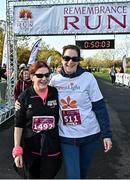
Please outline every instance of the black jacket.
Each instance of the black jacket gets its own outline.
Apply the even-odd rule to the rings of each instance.
[[[23,135],[21,147],[22,145],[24,148],[24,152],[34,152],[39,153],[42,155],[46,155],[46,156],[54,154],[56,154],[60,152],[60,148],[58,130],[59,109],[58,98],[58,93],[55,87],[48,86],[48,95],[45,106],[42,100],[36,93],[33,88],[34,87],[31,87],[22,92],[18,100],[21,104],[21,108],[16,113],[15,127],[18,127],[23,128]],[[32,117],[34,116],[54,116],[55,118],[55,128],[54,128],[50,130],[44,131],[37,133],[32,130]]]

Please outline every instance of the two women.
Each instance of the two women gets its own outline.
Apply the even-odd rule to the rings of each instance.
[[[50,85],[54,87],[58,90],[59,102],[59,134],[63,159],[65,165],[66,173],[66,177],[69,179],[82,179],[87,178],[89,168],[95,151],[99,142],[100,135],[102,137],[104,148],[104,152],[108,152],[112,147],[112,140],[111,142],[112,133],[110,127],[109,119],[103,97],[99,88],[96,80],[92,74],[81,68],[79,64],[81,59],[80,54],[80,50],[77,46],[73,45],[64,46],[61,60],[63,65],[61,73],[53,76],[51,80]],[[40,73],[46,73],[41,69]],[[34,122],[31,120],[30,124]],[[38,101],[37,107],[39,103]],[[22,103],[21,104],[22,109]]]

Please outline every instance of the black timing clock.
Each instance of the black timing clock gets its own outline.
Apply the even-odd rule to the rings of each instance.
[[[115,47],[115,43],[114,39],[110,39],[108,40],[85,40],[81,41],[83,40],[77,41],[76,40],[76,45],[80,47],[82,49],[114,49]]]

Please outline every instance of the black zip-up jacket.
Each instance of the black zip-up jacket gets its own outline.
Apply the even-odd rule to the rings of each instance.
[[[47,156],[56,154],[60,152],[60,148],[58,130],[59,110],[58,97],[58,93],[55,87],[48,86],[48,95],[45,105],[43,102],[42,98],[41,98],[36,94],[35,90],[31,87],[22,92],[18,100],[21,104],[21,108],[16,113],[15,127],[23,128],[23,134],[21,146],[25,147],[24,148],[24,152],[33,152],[38,153],[41,155],[45,155]],[[55,128],[54,128],[50,130],[44,131],[37,133],[32,130],[32,120],[33,116],[54,116],[55,118]]]

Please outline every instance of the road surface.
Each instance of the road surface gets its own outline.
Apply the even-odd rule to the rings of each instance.
[[[106,154],[103,152],[103,148],[102,143],[100,145],[95,155],[89,174],[89,179],[130,179],[130,89],[125,87],[119,87],[111,85],[111,83],[98,79],[98,82],[101,90],[104,96],[107,106],[110,117],[113,134],[113,148],[110,152]],[[7,122],[1,125],[0,128],[0,179],[20,179],[21,177],[17,175],[17,173],[12,169],[13,160],[11,156],[11,152],[13,147],[13,119],[12,119]],[[65,177],[64,169],[63,166],[61,170],[59,173],[56,178],[58,179],[60,178],[64,179]]]

